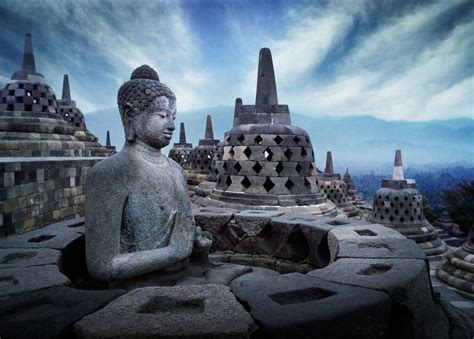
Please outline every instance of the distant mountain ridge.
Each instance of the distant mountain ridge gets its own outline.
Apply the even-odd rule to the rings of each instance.
[[[369,116],[334,117],[326,116],[312,117],[291,112],[292,125],[304,128],[310,136],[315,150],[317,168],[324,168],[326,150],[331,150],[336,171],[342,172],[347,167],[356,171],[360,169],[379,169],[391,166],[395,149],[402,149],[404,166],[423,166],[429,164],[458,164],[474,167],[474,119],[465,118],[419,122],[386,121]],[[196,146],[199,140],[204,137],[206,115],[211,114],[213,123],[214,137],[222,140],[224,133],[232,128],[233,107],[219,106],[178,113],[176,123],[178,129],[180,121],[185,123],[187,141]],[[110,130],[112,142],[120,150],[124,144],[123,129],[117,109],[107,109],[85,115],[87,127],[104,143],[106,130]],[[178,142],[179,132],[175,131],[172,142]],[[163,151],[168,154],[170,146]]]

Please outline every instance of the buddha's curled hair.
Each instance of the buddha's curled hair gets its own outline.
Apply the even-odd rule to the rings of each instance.
[[[130,80],[123,84],[118,91],[117,100],[122,120],[124,120],[124,107],[126,103],[132,104],[132,109],[129,114],[133,116],[138,114],[144,111],[156,97],[165,96],[170,99],[176,99],[175,94],[164,84],[160,82],[157,72],[148,65],[142,65],[132,72]]]

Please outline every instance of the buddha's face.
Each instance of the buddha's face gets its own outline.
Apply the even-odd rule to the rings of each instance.
[[[175,99],[171,99],[164,96],[161,96],[156,98],[154,102],[149,105],[144,111],[133,119],[132,126],[135,134],[135,138],[155,148],[160,149],[168,145],[171,141],[173,133],[175,129],[174,121],[176,116],[176,103]]]

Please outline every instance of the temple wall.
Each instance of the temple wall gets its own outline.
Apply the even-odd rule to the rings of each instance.
[[[49,158],[0,158],[0,237],[5,237],[35,228],[40,228],[49,224],[63,220],[84,215],[84,187],[87,170],[103,158]]]

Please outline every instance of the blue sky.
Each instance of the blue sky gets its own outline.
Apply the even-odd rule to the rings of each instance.
[[[60,96],[62,74],[69,73],[73,97],[85,114],[116,106],[116,93],[119,86],[128,79],[133,69],[142,64],[148,64],[157,70],[162,81],[174,90],[178,99],[178,110],[183,111],[216,106],[232,106],[236,97],[243,97],[244,104],[254,102],[259,48],[268,47],[272,50],[280,103],[288,104],[292,112],[316,116],[325,115],[337,116],[368,115],[388,120],[424,120],[474,117],[474,1],[439,1],[289,1],[114,1],[2,0],[0,4],[0,82],[5,83],[14,71],[20,67],[25,33],[32,32],[37,68]]]

